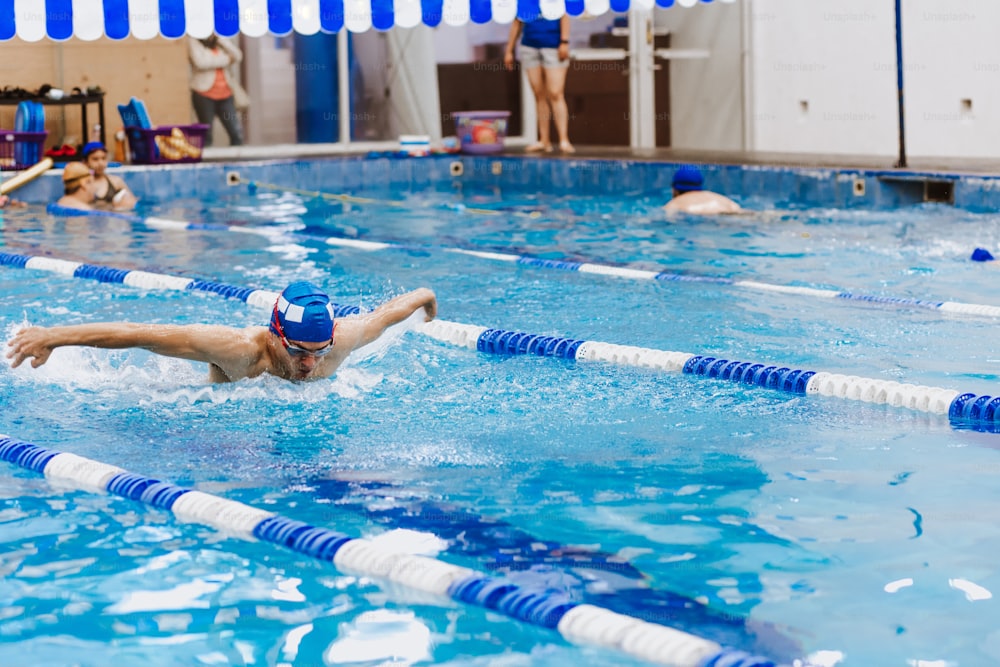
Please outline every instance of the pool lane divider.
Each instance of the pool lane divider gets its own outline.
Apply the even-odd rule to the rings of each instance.
[[[950,423],[956,429],[1000,433],[1000,397],[899,382],[716,357],[521,332],[439,320],[419,324],[417,330],[440,341],[494,355],[532,355],[578,361],[595,361],[675,372],[804,396],[818,395],[900,407],[933,414],[948,415]],[[89,264],[48,257],[0,253],[0,266],[43,270],[69,276],[142,288],[204,291],[239,300],[262,309],[270,310],[278,296],[277,292],[230,285],[218,282]],[[361,313],[359,306],[334,305],[335,318]]]
[[[1000,307],[993,305],[878,295],[858,294],[842,290],[814,288],[711,276],[690,275],[563,259],[545,259],[505,252],[481,251],[450,247],[409,245],[304,233],[285,230],[210,223],[195,223],[106,211],[82,211],[49,204],[48,210],[51,214],[68,216],[91,215],[121,218],[159,230],[188,231],[229,231],[266,237],[287,236],[321,242],[327,245],[363,251],[429,249],[538,268],[593,274],[625,279],[707,283],[738,287],[750,290],[827,299],[836,299],[882,305],[928,309],[952,314],[991,317],[1000,317]],[[374,200],[346,195],[329,195],[344,201],[370,202]],[[283,188],[288,191],[303,194],[319,194]],[[504,212],[488,210],[485,212],[498,214]],[[401,205],[405,202],[391,202]]]
[[[459,248],[432,246],[435,250],[544,269],[551,269],[607,276],[621,279],[708,283],[738,287],[750,290],[827,299],[836,299],[882,305],[928,309],[953,314],[993,317],[1000,317],[1000,307],[992,305],[853,293],[843,290],[814,288],[801,286],[773,284],[759,281],[672,273],[665,271],[645,270],[607,264],[574,261],[563,259],[546,259],[504,252],[479,251]],[[357,239],[211,223],[194,223],[152,218],[136,219],[155,229],[166,230],[213,230],[257,234],[263,236],[287,235],[321,242],[327,245],[364,251],[426,249],[427,247]]]
[[[232,537],[274,544],[334,565],[341,572],[374,577],[506,615],[510,618],[557,631],[566,639],[577,644],[594,644],[657,664],[679,667],[776,667],[775,661],[724,647],[715,642],[667,626],[624,615],[599,607],[573,601],[567,594],[549,589],[527,588],[505,579],[428,557],[391,551],[376,543],[292,519],[245,504],[134,473],[112,465],[19,440],[0,434],[0,459],[48,478],[89,492],[104,492],[172,512],[178,520],[213,527]]]

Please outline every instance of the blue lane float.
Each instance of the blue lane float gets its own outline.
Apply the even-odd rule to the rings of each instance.
[[[578,351],[584,341],[552,336],[548,336],[495,329],[486,329],[477,340],[476,349],[483,353],[507,355],[528,354],[566,359],[575,359]]]
[[[792,369],[772,364],[723,360],[691,353],[668,351],[477,326],[439,320],[418,325],[417,330],[437,340],[495,355],[537,355],[575,361],[596,361],[649,368],[741,383],[745,385],[803,395],[818,395],[907,408],[918,411],[949,416],[950,423],[955,429],[1000,433],[1000,410],[966,408],[970,395],[978,405],[990,405],[993,398],[955,390],[811,370]],[[277,298],[277,292],[149,272],[86,264],[54,258],[0,253],[0,265],[49,271],[69,276],[122,284],[145,289],[201,290],[240,300],[250,305],[270,310]],[[338,317],[361,313],[357,306],[333,304]],[[961,407],[954,402],[962,398]]]
[[[288,518],[235,501],[138,475],[108,464],[0,435],[0,460],[89,491],[108,493],[170,511],[181,520],[215,527],[235,537],[271,543],[334,564],[340,571],[367,575],[490,610],[527,623],[555,630],[571,642],[601,645],[653,663],[678,667],[778,667],[771,659],[728,648],[680,630],[642,620],[574,600],[560,592],[525,587],[501,577],[495,577],[435,559],[387,550],[380,544]]]
[[[809,381],[817,372],[811,371],[729,360],[703,356],[693,356],[684,366],[683,373],[728,381],[801,395],[806,395]]]
[[[390,529],[404,529],[433,534],[448,544],[439,558],[475,559],[482,570],[528,589],[552,587],[552,571],[559,571],[557,588],[572,598],[631,617],[650,619],[736,649],[788,659],[802,654],[802,650],[786,629],[727,612],[660,586],[649,586],[649,578],[620,555],[547,540],[496,517],[483,517],[466,507],[428,499],[419,494],[411,494],[404,485],[385,480],[343,479],[324,476],[306,481],[310,494],[335,504],[341,510],[360,515],[373,524]],[[759,481],[752,470],[737,483],[738,488],[757,488]],[[703,517],[704,524],[722,527],[719,517]],[[762,533],[751,525],[746,528],[759,540]],[[788,545],[783,539],[771,537],[774,542]]]
[[[134,214],[126,213],[118,211],[113,211],[97,209],[80,209],[62,206],[55,203],[51,203],[46,206],[46,212],[52,215],[63,217],[97,217],[121,219],[127,220],[131,222],[142,222],[143,218]]]

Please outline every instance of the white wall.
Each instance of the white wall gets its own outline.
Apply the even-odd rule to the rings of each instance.
[[[450,26],[442,24],[433,29],[433,38],[436,62],[443,64],[458,63],[468,63],[476,61],[475,47],[489,43],[505,43],[509,33],[510,25],[491,22],[484,24],[475,24],[471,22],[460,26]]]
[[[470,24],[459,26],[450,26],[442,24],[433,29],[433,38],[435,49],[435,58],[437,63],[467,63],[473,61],[473,45],[470,40],[469,33]]]
[[[907,153],[911,155],[936,156],[996,157],[1000,152],[1000,125],[996,121],[1000,106],[1000,41],[997,37],[997,27],[1000,23],[1000,3],[993,0],[950,0],[946,3],[929,0],[910,0],[903,4],[904,89],[905,93]]]
[[[753,103],[748,119],[751,140],[747,149],[763,151],[885,155],[897,154],[897,124],[894,14],[892,1],[842,0],[835,2],[804,2],[800,0],[753,0],[748,4],[751,36],[750,94]]]
[[[752,59],[750,88],[753,102],[749,120],[753,130],[748,148],[763,151],[802,152],[896,156],[899,150],[894,7],[891,1],[845,0],[835,3],[786,0],[744,0],[751,9]],[[902,7],[906,155],[933,157],[993,157],[1000,153],[1000,125],[993,121],[1000,109],[1000,45],[995,33],[1000,20],[1000,3],[990,0],[907,0]]]
[[[741,11],[739,3],[714,3],[687,8],[677,5],[669,9],[655,9],[655,26],[670,29],[670,45],[672,49],[704,49],[710,52],[709,58],[701,59],[679,59],[670,61],[671,146],[677,148],[713,150],[741,150],[743,146],[743,113]],[[657,114],[665,112],[657,108]]]
[[[241,43],[244,51],[246,79],[245,87],[252,100],[244,130],[246,143],[258,145],[292,143],[296,142],[296,117],[295,66],[290,48],[279,49],[275,38],[269,35],[257,38],[243,36]],[[217,146],[226,145],[229,139],[217,119],[213,129],[213,139]]]

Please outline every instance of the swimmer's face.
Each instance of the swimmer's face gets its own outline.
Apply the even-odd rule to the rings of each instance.
[[[331,351],[333,346],[333,340],[326,343],[309,343],[294,341],[287,341],[288,344],[283,347],[289,360],[294,379],[307,379],[321,362],[321,358]]]
[[[87,194],[86,198],[88,202],[93,202],[96,198],[96,182],[93,176],[88,175],[79,180],[79,189]]]
[[[98,150],[91,153],[87,158],[85,163],[95,174],[100,175],[104,173],[107,167],[108,161],[108,156],[106,151]]]
[[[332,326],[329,340],[324,342],[306,342],[289,340],[285,335],[278,309],[278,304],[276,300],[272,316],[270,332],[278,341],[281,345],[288,362],[288,366],[292,373],[292,379],[307,379],[320,363],[320,358],[333,351],[335,341],[336,321]]]

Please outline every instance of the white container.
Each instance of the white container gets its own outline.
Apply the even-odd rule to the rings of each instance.
[[[399,139],[402,151],[411,156],[425,156],[430,154],[430,137],[427,135],[401,135]]]

